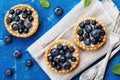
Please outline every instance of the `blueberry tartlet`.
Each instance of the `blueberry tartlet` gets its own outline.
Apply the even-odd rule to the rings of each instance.
[[[79,62],[80,57],[80,53],[78,52],[78,48],[72,43],[69,41],[64,39],[60,39],[60,40],[55,41],[50,44],[47,49],[45,53],[45,58],[47,63],[51,70],[52,70],[59,73],[67,73],[71,71],[76,68]]]
[[[81,19],[77,24],[76,22],[76,26],[75,24],[73,32],[73,37],[76,44],[81,48],[85,50],[96,50],[102,46],[106,41],[107,34],[105,25],[100,21],[97,19],[93,17],[88,17],[86,18]]]
[[[38,14],[35,10],[35,9],[30,6],[26,4],[21,4],[17,5],[11,8],[6,14],[4,20],[5,26],[9,33],[10,33],[15,36],[25,38],[30,36],[35,33],[37,29],[39,24],[38,19]]]

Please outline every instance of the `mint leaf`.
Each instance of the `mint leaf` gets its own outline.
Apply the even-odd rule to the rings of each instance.
[[[84,0],[84,6],[87,7],[91,2],[91,0]]]
[[[40,5],[45,8],[49,8],[50,6],[50,4],[48,0],[40,0]]]
[[[112,72],[115,74],[119,74],[120,76],[120,63],[117,64],[112,67]]]

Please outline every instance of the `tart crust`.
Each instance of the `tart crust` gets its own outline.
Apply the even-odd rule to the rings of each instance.
[[[11,23],[7,23],[6,20],[10,15],[8,10],[5,16],[4,21],[5,26],[9,33],[11,33],[13,36],[25,38],[31,36],[32,35],[37,31],[39,23],[38,18],[38,14],[35,9],[30,6],[26,4],[20,4],[18,5],[14,6],[10,9],[15,9],[13,10],[19,9],[26,8],[32,11],[32,15],[34,18],[34,20],[32,22],[32,26],[33,27],[29,28],[29,32],[27,33],[23,33],[21,34],[17,32],[19,31],[16,31],[12,30],[10,26],[11,26]]]
[[[51,70],[52,70],[58,73],[69,73],[70,72],[78,66],[80,59],[80,54],[77,47],[74,45],[76,44],[74,44],[69,41],[64,39],[60,39],[60,40],[55,41],[50,44],[47,49],[45,53],[45,59],[47,63],[47,64]],[[62,69],[58,71],[57,69],[51,66],[50,61],[48,61],[48,57],[50,53],[51,48],[53,48],[58,44],[64,44],[70,46],[71,46],[76,50],[71,54],[75,55],[73,56],[76,57],[76,61],[74,62],[70,62],[71,64],[71,68],[68,70],[66,70]]]
[[[73,38],[76,44],[81,48],[85,50],[96,50],[103,46],[104,43],[106,42],[107,32],[105,25],[99,20],[93,17],[85,17],[87,18],[83,18],[76,23],[73,30]],[[88,19],[91,20],[96,20],[98,24],[100,24],[105,32],[105,35],[103,37],[103,42],[97,43],[96,45],[90,44],[92,45],[86,45],[82,42],[84,41],[79,41],[77,31],[79,28],[79,23],[83,21],[88,20]]]

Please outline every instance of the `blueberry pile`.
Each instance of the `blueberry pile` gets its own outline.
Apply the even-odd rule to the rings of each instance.
[[[88,20],[90,19],[80,22],[78,31],[77,32],[78,36],[79,35],[78,39],[80,40],[78,41],[83,41],[85,45],[92,45],[90,44],[97,45],[95,44],[99,43],[103,41],[104,34],[105,36],[105,31],[103,29],[102,25],[98,24],[99,23],[95,20]]]
[[[50,61],[52,67],[56,68],[58,70],[64,69],[65,70],[69,70],[71,67],[71,62],[75,62],[76,61],[76,57],[73,56],[74,48],[71,46],[64,45],[60,44],[59,44],[55,47],[57,48],[52,48],[50,52],[50,55],[48,57],[48,61]]]
[[[32,22],[34,19],[32,15],[32,11],[25,8],[21,8],[23,9],[15,9],[17,10],[11,9],[9,10],[9,14],[11,14],[11,17],[8,17],[6,21],[7,23],[11,23],[11,29],[15,31],[17,31],[21,34],[24,33],[28,33],[29,32],[29,28],[33,27],[32,26]]]

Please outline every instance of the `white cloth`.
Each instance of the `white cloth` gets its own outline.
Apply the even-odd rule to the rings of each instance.
[[[72,78],[83,70],[98,59],[104,55],[109,47],[109,40],[108,38],[104,46],[98,50],[94,51],[86,51],[79,48],[80,52],[80,62],[77,68],[75,69],[71,72],[66,74],[62,74],[56,73],[49,68],[45,61],[44,54],[46,48],[52,41],[60,39],[66,39],[72,41],[70,42],[74,42],[72,36],[71,36],[73,31],[74,23],[80,19],[80,18],[88,16],[92,16],[97,18],[103,22],[107,28],[108,33],[109,35],[107,36],[111,36],[110,35],[109,33],[111,28],[114,23],[118,13],[119,12],[111,0],[107,0],[102,2],[100,2],[97,0],[92,0],[92,1],[88,7],[84,7],[84,6],[83,2],[78,3],[71,11],[67,14],[55,25],[47,32],[40,38],[29,47],[28,46],[28,50],[31,55],[36,61],[44,71],[50,78],[52,80],[68,80],[72,79]]]

